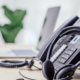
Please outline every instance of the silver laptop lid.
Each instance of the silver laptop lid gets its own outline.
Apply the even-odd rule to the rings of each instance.
[[[41,50],[41,49],[45,43],[46,41],[50,39],[54,28],[57,20],[58,15],[60,10],[60,6],[56,7],[53,7],[48,9],[44,22],[41,32],[37,46],[37,49],[40,50]]]

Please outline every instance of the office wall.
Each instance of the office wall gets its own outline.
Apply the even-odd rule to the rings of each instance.
[[[16,38],[15,41],[16,43],[20,44],[35,45],[37,44],[38,39],[43,23],[47,10],[49,7],[60,6],[61,6],[60,14],[59,14],[57,22],[55,28],[55,30],[66,20],[70,17],[76,15],[80,16],[80,8],[79,10],[80,5],[78,4],[80,4],[80,0],[0,0],[0,25],[4,25],[6,23],[10,23],[8,19],[5,17],[3,9],[2,8],[1,9],[2,5],[7,5],[10,9],[14,10],[17,9],[21,8],[19,9],[27,10],[27,14],[24,19],[23,21],[24,27],[19,33]],[[0,44],[4,43],[3,39],[0,33]]]

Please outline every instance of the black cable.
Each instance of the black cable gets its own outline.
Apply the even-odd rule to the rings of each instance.
[[[25,76],[21,73],[21,70],[28,70],[26,69],[20,69],[19,72],[20,75],[25,78],[29,80],[35,80],[37,79],[33,79]]]
[[[34,64],[34,60],[39,61],[38,59],[32,58],[28,58],[26,59],[31,59],[31,61],[29,63],[27,60],[23,61],[11,60],[6,60],[0,61],[0,66],[2,67],[13,68],[26,66],[26,65],[30,68],[34,65],[34,66],[40,70],[42,70],[36,66]]]
[[[32,65],[39,70],[43,70],[42,69],[37,67],[38,66]]]
[[[21,70],[30,70],[28,69],[20,69],[19,72],[20,75],[25,78],[31,80],[35,80],[37,79],[33,79],[23,75],[21,72]],[[34,67],[38,69],[33,69],[34,71],[38,70],[42,70],[42,69],[38,67],[33,64]],[[27,58],[24,60],[28,59],[32,59],[38,61],[40,61],[34,58]]]
[[[25,61],[29,59],[39,61],[38,59],[34,58],[26,58]],[[32,66],[33,66],[39,70],[43,70],[42,69],[38,67],[33,64]],[[30,62],[31,62],[31,61],[30,60]]]
[[[70,76],[67,76],[65,77],[58,80],[70,80],[74,77]]]
[[[29,64],[28,61],[21,61],[9,60],[3,60],[5,61],[1,61],[0,64],[1,67],[13,68],[18,67],[22,67]]]
[[[52,44],[50,42],[50,45],[48,51],[46,60],[50,59],[49,58],[49,56]]]
[[[69,26],[64,28],[63,27],[63,31],[67,31],[67,30],[75,28],[73,29],[80,29],[80,26]]]
[[[73,31],[80,31],[80,27],[78,26],[71,26],[63,28],[62,33],[61,31],[61,35],[58,35],[61,37],[66,34]]]
[[[68,33],[76,32],[80,32],[80,29],[71,29],[67,31],[66,31],[59,36],[61,37],[67,33],[70,34]]]

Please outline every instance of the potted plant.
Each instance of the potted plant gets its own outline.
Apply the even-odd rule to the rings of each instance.
[[[7,43],[12,43],[16,42],[14,41],[16,36],[17,36],[18,32],[23,28],[23,24],[22,21],[25,15],[26,15],[26,11],[24,10],[16,9],[18,10],[13,11],[9,9],[5,6],[2,6],[2,7],[4,10],[6,17],[10,20],[10,24],[6,24],[2,26],[0,24],[0,30],[3,38],[6,44]]]

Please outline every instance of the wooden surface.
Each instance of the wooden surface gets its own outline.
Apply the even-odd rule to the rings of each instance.
[[[7,43],[5,44],[0,44],[0,48],[5,48],[18,49],[23,49],[32,48],[36,48],[36,46],[34,45],[30,45],[18,44],[11,43]]]
[[[32,70],[26,70],[28,69],[26,65],[25,67],[19,68],[6,68],[0,67],[0,80],[15,80],[20,78],[24,78],[19,74],[19,70],[22,69],[27,69],[22,71],[21,71],[23,75],[37,80],[46,80],[43,76],[42,71],[34,71],[35,67],[34,69],[34,66]],[[16,48],[20,49],[18,48],[23,49],[21,48],[26,49],[28,46],[28,48],[33,47],[35,46],[32,46],[20,45],[12,44],[3,44],[5,45],[0,45],[0,48],[7,48],[18,49]],[[77,70],[74,76],[75,79],[73,80],[80,80],[80,70]],[[36,61],[35,64],[36,66],[41,67],[41,64],[40,66],[39,62]],[[23,61],[26,59],[17,59],[18,60],[23,60]],[[6,60],[4,59],[0,59],[0,61],[2,60]],[[26,80],[25,77],[24,80]],[[12,58],[11,60],[13,60]],[[8,58],[8,60],[9,60],[9,59]],[[16,60],[16,59],[15,59],[15,60]]]

